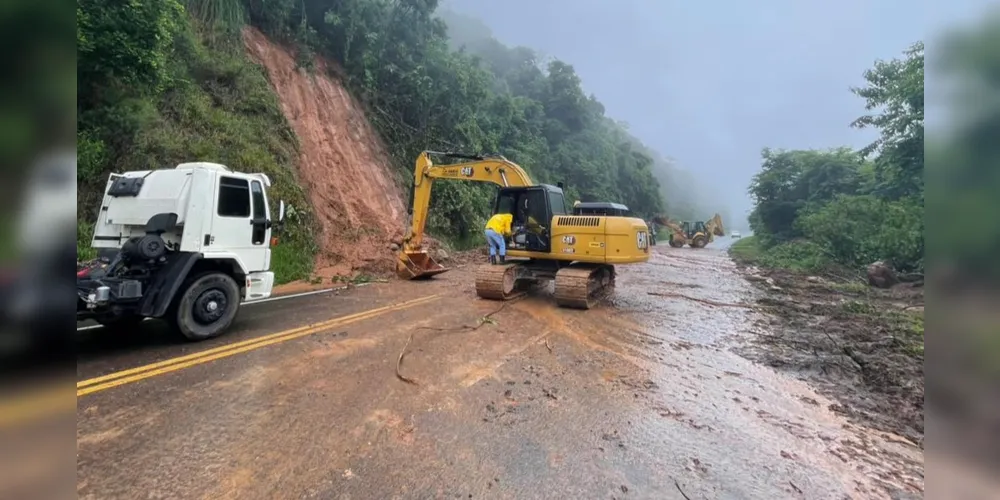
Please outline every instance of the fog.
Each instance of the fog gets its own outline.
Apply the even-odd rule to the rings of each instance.
[[[572,64],[583,81],[584,91],[595,94],[611,117],[628,123],[633,135],[696,176],[707,201],[734,218],[728,227],[742,227],[751,206],[746,187],[758,167],[762,147],[797,149],[868,145],[877,132],[850,128],[850,123],[865,112],[863,100],[850,92],[851,87],[863,84],[863,74],[876,60],[898,57],[909,45],[980,9],[983,2],[972,0],[945,3],[920,0],[813,2],[774,0],[764,3],[726,2],[665,2],[649,0],[511,0],[503,2],[453,0],[441,3],[459,13],[482,19],[498,40],[510,46],[523,45]]]

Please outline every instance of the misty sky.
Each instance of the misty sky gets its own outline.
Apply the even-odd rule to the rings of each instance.
[[[760,148],[820,148],[844,145],[859,147],[871,142],[874,132],[852,129],[849,122],[864,113],[864,103],[848,89],[863,82],[862,74],[877,59],[897,57],[912,43],[940,30],[944,22],[976,11],[983,1],[875,0],[804,1],[798,0],[677,2],[662,0],[453,0],[442,2],[457,12],[479,18],[492,29],[495,37],[506,44],[527,46],[572,64],[582,79],[585,91],[597,95],[609,116],[628,123],[633,135],[697,175],[703,184],[711,182],[711,197],[728,206],[733,217],[743,216],[752,207],[745,190],[751,176],[758,171]]]

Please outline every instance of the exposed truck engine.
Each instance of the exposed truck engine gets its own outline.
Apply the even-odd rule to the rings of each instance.
[[[189,340],[202,340],[222,334],[233,321],[241,303],[270,297],[275,276],[270,270],[272,231],[279,230],[284,217],[284,202],[279,203],[277,220],[272,221],[267,195],[270,181],[266,175],[237,173],[220,164],[200,162],[179,164],[175,169],[130,172],[110,175],[95,227],[92,245],[100,255],[77,271],[77,320],[92,319],[105,326],[121,329],[131,327],[148,318],[164,319]]]

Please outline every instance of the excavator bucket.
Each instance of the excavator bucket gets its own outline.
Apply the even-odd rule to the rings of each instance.
[[[408,280],[419,279],[424,279],[448,271],[448,269],[440,264],[425,251],[408,251],[404,250],[399,253],[397,264],[397,275],[402,279]]]

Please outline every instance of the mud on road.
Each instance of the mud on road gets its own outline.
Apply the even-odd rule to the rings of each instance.
[[[904,283],[887,290],[873,288],[855,278],[809,276],[801,273],[743,267],[741,272],[765,292],[758,300],[758,306],[769,313],[756,321],[753,346],[742,351],[751,357],[807,380],[839,402],[832,408],[854,421],[900,435],[922,447],[924,435],[923,287]]]
[[[428,282],[391,282],[352,291],[349,300],[374,307],[436,293],[441,297],[431,303],[81,398],[78,408],[78,493],[81,498],[348,498],[898,498],[923,491],[923,453],[903,439],[867,428],[830,409],[835,402],[818,393],[808,383],[738,355],[768,317],[756,304],[762,293],[740,276],[734,264],[719,250],[674,249],[656,246],[649,264],[620,267],[618,289],[610,303],[586,312],[556,308],[549,293],[541,293],[503,306],[475,298],[472,265],[465,264]],[[399,370],[415,385],[396,378],[396,362],[408,340],[407,354]]]

